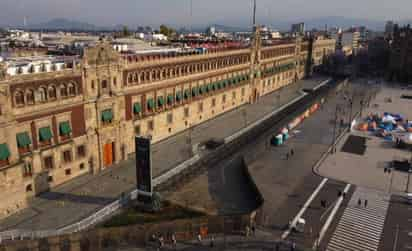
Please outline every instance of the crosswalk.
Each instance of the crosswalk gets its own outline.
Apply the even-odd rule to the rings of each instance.
[[[357,187],[334,232],[330,240],[326,249],[328,251],[375,251],[379,248],[379,243],[388,209],[390,196],[382,192],[364,188]],[[362,202],[360,207],[358,204],[360,198]],[[365,208],[364,201],[368,201],[367,205]]]

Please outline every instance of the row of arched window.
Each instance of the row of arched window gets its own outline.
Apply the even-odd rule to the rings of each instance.
[[[14,93],[14,103],[16,106],[31,105],[37,103],[41,103],[55,100],[59,98],[64,98],[77,95],[77,87],[75,83],[71,82],[66,84],[61,84],[57,86],[53,84],[46,86],[41,86],[36,89],[31,88],[27,88],[26,90],[17,89]]]
[[[295,47],[288,47],[284,48],[278,48],[270,50],[265,50],[267,51],[262,52],[262,59],[277,57],[287,55],[296,53],[295,52]]]
[[[182,64],[171,67],[157,68],[152,68],[128,73],[127,78],[127,85],[145,83],[184,76],[191,74],[203,72],[210,70],[220,69],[221,68],[241,64],[247,63],[249,60],[249,55],[243,55],[241,56],[224,58],[202,62],[187,64]]]

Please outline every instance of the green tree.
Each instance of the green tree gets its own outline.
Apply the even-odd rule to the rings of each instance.
[[[126,37],[130,36],[130,32],[127,26],[125,26],[127,25],[123,26],[122,32],[122,36],[125,37]]]
[[[161,26],[160,24],[159,32],[164,35],[168,37],[174,36],[173,35],[177,32],[172,28],[170,28],[163,24]]]

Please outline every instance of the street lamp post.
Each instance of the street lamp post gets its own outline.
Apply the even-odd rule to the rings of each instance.
[[[335,116],[334,126],[333,131],[332,146],[332,153],[334,153],[334,147],[336,135],[336,131],[337,121],[338,105],[336,105]]]
[[[410,177],[412,172],[412,168],[410,167],[409,166],[408,175],[408,176],[406,188],[405,192],[408,193],[409,193],[409,191]]]

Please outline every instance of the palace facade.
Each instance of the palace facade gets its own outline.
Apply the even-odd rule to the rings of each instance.
[[[41,70],[27,74],[8,75],[4,65],[0,67],[0,194],[0,218],[5,217],[25,207],[27,199],[76,177],[88,173],[98,173],[126,159],[134,150],[134,135],[151,136],[154,143],[243,105],[256,102],[259,98],[310,74],[311,68],[322,63],[323,58],[335,51],[335,41],[330,39],[297,39],[265,47],[257,38],[250,47],[226,49],[180,55],[160,54],[152,55],[120,54],[114,50],[110,44],[104,42],[86,50],[81,60],[68,64],[60,71]]]

